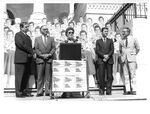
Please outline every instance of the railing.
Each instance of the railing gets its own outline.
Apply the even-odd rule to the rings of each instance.
[[[138,4],[134,4],[135,12],[135,18],[147,18],[147,11],[148,11],[147,7],[147,3],[140,3]]]
[[[118,31],[119,30],[121,26],[126,25],[128,23],[132,22],[133,18],[145,18],[146,20],[147,16],[147,3],[126,3],[121,6],[123,7],[119,7],[121,8],[111,17],[113,18],[110,18],[107,22],[112,24],[114,31]]]
[[[134,18],[147,18],[147,3],[138,3],[140,4],[132,3],[125,3],[127,4],[123,4],[123,5],[110,20],[107,21],[111,23],[112,23],[116,20],[121,16],[125,17],[124,18],[124,24],[126,20],[128,23],[128,21],[133,19]]]

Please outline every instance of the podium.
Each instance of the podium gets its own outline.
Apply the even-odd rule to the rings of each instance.
[[[60,48],[59,59],[62,60],[81,60],[81,43],[60,43]]]
[[[59,54],[60,60],[53,60],[52,67],[52,90],[54,93],[57,92],[87,92],[88,94],[88,85],[87,68],[86,61],[82,61],[81,58],[81,44],[79,43],[61,43],[60,46],[60,52]]]

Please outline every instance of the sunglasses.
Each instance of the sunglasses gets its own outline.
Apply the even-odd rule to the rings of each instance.
[[[68,34],[73,34],[75,32],[68,32]]]

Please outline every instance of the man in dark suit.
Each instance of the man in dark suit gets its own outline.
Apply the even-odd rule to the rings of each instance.
[[[30,69],[30,65],[31,59],[33,55],[32,44],[32,42],[30,38],[26,33],[27,33],[28,29],[29,26],[27,22],[22,22],[20,25],[20,29],[21,31],[17,33],[16,32],[15,39],[15,44],[16,48],[15,53],[15,61],[14,59],[15,67],[15,85],[16,93],[16,97],[18,97],[31,96],[24,91],[27,89],[27,85],[29,78]]]
[[[113,59],[114,47],[112,39],[107,38],[108,32],[108,28],[104,27],[103,29],[102,27],[102,38],[97,40],[96,43],[96,53],[98,57],[98,62],[97,60],[98,66],[98,73],[99,89],[99,93],[100,95],[104,95],[105,81],[105,74],[107,75],[106,86],[106,93],[107,95],[111,95],[111,90],[113,78],[112,73]],[[106,70],[106,74],[105,72]]]
[[[49,94],[51,98],[53,97],[52,90],[52,61],[54,57],[55,49],[56,51],[55,45],[54,38],[49,36],[49,32],[47,26],[43,25],[40,29],[42,36],[36,38],[35,41],[35,51],[37,55],[36,61],[37,67],[37,72],[38,76],[37,83],[37,97],[39,96],[43,96],[44,92],[43,91],[44,83],[45,85],[45,96],[49,96]]]

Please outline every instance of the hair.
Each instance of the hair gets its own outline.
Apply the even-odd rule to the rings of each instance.
[[[128,27],[123,27],[123,29],[127,29],[130,34],[131,31],[132,30]]]
[[[51,24],[53,23],[49,20],[48,19],[46,23],[50,22]]]
[[[91,20],[92,22],[92,18],[88,18],[87,20]]]
[[[80,36],[82,33],[85,33],[87,37],[87,32],[83,30],[81,30],[80,32]]]
[[[36,31],[36,29],[40,29],[40,26],[36,26],[35,29]]]
[[[33,24],[34,27],[34,22],[29,22],[29,26],[31,24]]]
[[[72,30],[73,32],[74,35],[74,29],[72,27],[68,27],[65,32],[66,37],[69,30]]]
[[[42,28],[47,25],[42,25],[40,28],[40,33],[42,29]]]
[[[42,21],[46,19],[47,21],[47,18],[42,18]]]
[[[61,23],[56,23],[55,26],[56,28],[56,25],[62,26],[59,24]]]
[[[6,21],[10,20],[10,21],[12,20],[8,18],[4,21]]]
[[[9,31],[10,33],[11,31],[14,36],[14,31],[9,29],[6,34],[8,35]]]
[[[108,28],[106,27],[104,27],[101,29],[101,33],[102,32],[106,29],[108,30]]]
[[[6,26],[5,25],[4,30],[6,29],[10,30],[10,28]]]
[[[65,33],[67,31],[63,30],[61,32],[61,36],[63,32]]]
[[[121,32],[120,34],[119,32],[115,34],[115,36],[120,35],[121,37]]]
[[[96,25],[100,26],[99,25],[98,23],[93,23],[93,29]]]
[[[9,18],[8,17],[5,21],[6,23],[9,19],[11,26],[12,24],[12,20]]]
[[[105,25],[105,27],[110,24],[111,27],[111,23],[109,22],[108,21]]]
[[[86,27],[88,26],[84,23],[80,25],[82,26],[81,27],[85,25]]]
[[[71,20],[68,24],[69,26],[72,22],[74,26],[76,24],[72,21]]]
[[[99,21],[101,17],[104,21],[104,17],[100,16],[98,19]]]
[[[95,28],[99,28],[101,32],[101,29],[99,25],[95,25],[94,27],[94,31],[97,29]]]
[[[27,24],[29,23],[26,22],[21,22],[20,24],[20,28],[22,28]]]

